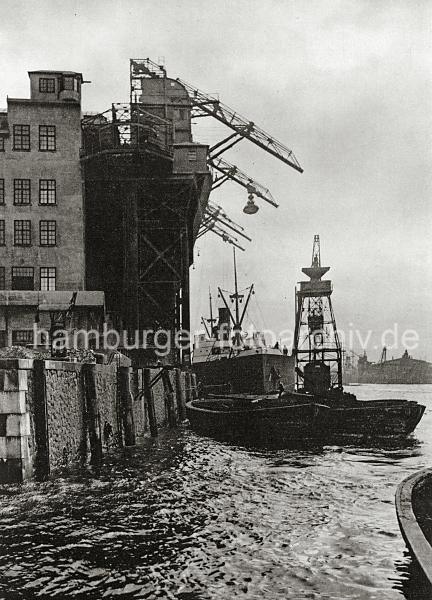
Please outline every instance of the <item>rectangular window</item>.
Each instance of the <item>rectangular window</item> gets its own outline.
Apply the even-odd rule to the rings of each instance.
[[[195,149],[189,149],[187,155],[188,153],[188,160],[191,161],[196,161],[197,159],[197,150]]]
[[[39,203],[45,205],[51,205],[56,204],[56,180],[52,179],[40,179],[39,182]]]
[[[0,220],[0,246],[4,246],[5,244],[5,220]]]
[[[55,91],[55,79],[53,78],[40,78],[39,81],[39,91],[42,93],[54,93]]]
[[[34,269],[31,267],[12,267],[12,290],[34,290]]]
[[[7,342],[7,333],[5,330],[1,330],[0,333],[0,347],[7,347],[8,343]],[[5,434],[6,436],[6,431]]]
[[[39,151],[56,151],[56,127],[51,125],[39,125]]]
[[[5,267],[0,267],[0,289],[2,290],[6,289],[5,272]]]
[[[4,179],[0,179],[0,203],[2,206],[5,202],[5,184]]]
[[[63,78],[62,90],[73,90],[77,92],[81,91],[80,90],[80,81],[78,77],[66,75]]]
[[[29,205],[31,202],[31,184],[30,179],[14,179],[14,205]]]
[[[0,136],[0,152],[4,152],[5,150],[5,138],[2,136]]]
[[[40,220],[40,246],[56,246],[56,220]]]
[[[31,220],[14,220],[14,246],[31,246]]]
[[[40,267],[40,289],[43,291],[56,291],[56,267]]]
[[[18,151],[30,151],[30,125],[13,125],[13,150]]]
[[[63,79],[63,89],[66,90],[73,90],[74,88],[74,78],[70,76],[65,76]]]
[[[29,345],[33,344],[33,330],[12,330],[12,344],[16,346],[22,346]]]

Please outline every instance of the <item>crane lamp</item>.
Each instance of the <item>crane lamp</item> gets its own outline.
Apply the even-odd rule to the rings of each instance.
[[[243,212],[247,214],[254,214],[258,212],[259,208],[255,203],[253,194],[249,194],[248,196],[248,200],[244,208],[243,207]]]

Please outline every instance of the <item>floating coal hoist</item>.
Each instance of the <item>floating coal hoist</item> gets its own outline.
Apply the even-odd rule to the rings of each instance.
[[[315,234],[314,238],[311,267],[302,268],[302,272],[309,277],[310,281],[301,281],[298,285],[296,291],[296,310],[294,352],[296,363],[297,387],[301,387],[307,392],[319,394],[332,388],[342,389],[342,351],[337,330],[331,299],[332,289],[332,284],[330,280],[322,280],[323,276],[329,271],[330,267],[322,267],[320,253],[320,236]]]

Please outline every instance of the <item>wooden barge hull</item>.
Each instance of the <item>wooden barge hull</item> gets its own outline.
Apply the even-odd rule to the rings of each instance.
[[[367,401],[358,403],[363,405],[361,406],[336,408],[331,406],[331,430],[335,433],[349,435],[360,435],[373,437],[390,436],[404,436],[414,431],[424,412],[425,407],[414,402],[396,401]]]
[[[327,435],[331,434],[351,437],[356,436],[376,438],[383,437],[399,437],[408,435],[414,430],[424,414],[425,406],[413,401],[395,399],[362,401],[358,400],[348,393],[345,398],[337,399],[330,399],[319,396],[312,396],[314,401],[328,406],[330,411],[329,415],[330,421]],[[304,402],[305,394],[292,394],[298,402]]]
[[[317,404],[277,405],[256,408],[246,407],[233,408],[233,403],[228,400],[203,400],[186,403],[187,415],[192,429],[199,433],[223,440],[230,441],[252,443],[256,445],[288,445],[321,438],[321,432],[328,426],[328,407]]]
[[[407,546],[413,558],[417,561],[432,587],[432,469],[426,469],[410,476],[400,483],[397,489],[395,498],[396,510],[400,529]]]
[[[244,355],[239,355],[235,357],[196,363],[191,366],[202,386],[209,388],[229,389],[233,393],[264,394],[274,391],[277,387],[279,380],[286,389],[294,386],[294,360],[293,356],[261,353]],[[276,372],[280,376],[280,380],[275,379]]]

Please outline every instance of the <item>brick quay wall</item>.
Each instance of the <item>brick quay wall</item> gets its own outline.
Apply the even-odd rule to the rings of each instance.
[[[172,368],[156,369],[133,369],[128,366],[20,359],[0,359],[0,483],[14,483],[33,478],[43,480],[66,467],[76,466],[97,465],[110,448],[143,444],[150,436],[155,437],[161,428],[174,427],[186,417],[185,404],[195,393],[195,380],[193,374]]]

